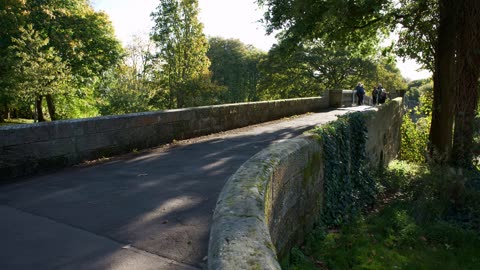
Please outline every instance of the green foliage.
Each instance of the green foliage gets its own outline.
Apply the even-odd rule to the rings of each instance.
[[[259,65],[260,77],[258,88],[259,95],[261,100],[268,100],[316,96],[320,95],[324,89],[319,80],[319,76],[315,76],[314,70],[317,68],[310,65],[307,60],[306,51],[299,46],[295,51],[291,52],[286,51],[281,47],[273,47],[269,52],[267,58],[262,60]]]
[[[429,141],[429,134],[430,130],[432,109],[433,91],[433,85],[431,79],[426,79],[409,83],[409,89],[407,97],[408,105],[410,107],[415,106],[403,116],[403,120],[401,128],[401,147],[399,155],[399,159],[415,163],[422,163],[426,161],[427,153],[427,148]]]
[[[310,0],[256,0],[267,9],[264,16],[269,31],[278,30],[282,31],[282,41],[292,49],[305,41],[320,40],[328,44],[337,43],[356,49],[364,55],[373,50],[387,34],[399,29],[400,37],[396,50],[399,55],[412,57],[435,74],[435,100],[432,113],[433,122],[430,137],[432,160],[443,164],[447,159],[456,166],[470,167],[470,146],[473,139],[470,128],[477,102],[479,69],[477,64],[480,39],[471,37],[478,37],[479,25],[480,2],[476,0],[463,1],[433,0],[368,0],[362,1],[340,0],[326,0],[322,1]],[[465,98],[452,99],[452,89]],[[455,117],[455,136],[452,136]]]
[[[6,119],[5,122],[1,123],[0,122],[0,126],[14,125],[23,124],[29,124],[33,123],[33,120],[31,119],[13,118],[15,119]]]
[[[380,59],[377,64],[376,67],[375,77],[373,81],[370,85],[374,86],[378,86],[378,83],[381,83],[382,85],[388,92],[393,91],[402,90],[406,90],[408,86],[400,71],[396,66],[395,63],[390,63],[385,59]],[[367,80],[372,79],[367,77]]]
[[[67,92],[63,94],[57,95],[54,96],[56,105],[56,112],[58,119],[73,119],[90,117],[94,117],[100,114],[95,100],[93,90],[89,87],[87,87],[81,91],[75,92]]]
[[[402,161],[393,161],[383,173],[378,176],[378,180],[384,189],[378,208],[364,216],[360,216],[348,223],[344,224],[340,230],[324,230],[324,233],[315,233],[313,239],[307,239],[307,245],[297,249],[289,256],[301,259],[291,260],[299,263],[286,266],[286,269],[443,269],[478,269],[480,265],[478,254],[480,250],[479,220],[480,214],[480,179],[478,172],[456,173],[450,169],[413,164]],[[308,242],[314,242],[314,245],[308,246]]]
[[[258,87],[262,99],[275,99],[314,96],[318,96],[326,89],[352,89],[359,81],[363,82],[367,90],[372,88],[380,83],[390,91],[406,89],[406,84],[395,64],[390,62],[387,57],[373,55],[362,55],[360,51],[346,46],[316,40],[311,42],[304,42],[290,50],[283,44],[276,46],[269,51],[268,57],[260,63],[261,78]]]
[[[478,189],[479,177],[478,172],[462,174],[456,173],[447,169],[434,167],[427,171],[419,181],[414,182],[412,186],[406,191],[412,203],[411,215],[419,222],[428,223],[435,221],[445,221],[467,229],[472,229],[478,232],[480,229],[480,189]]]
[[[388,166],[388,170],[384,171],[377,179],[379,190],[382,194],[389,196],[397,193],[401,191],[406,189],[424,170],[423,166],[417,163],[413,163],[406,161],[401,160],[391,161]]]
[[[428,83],[423,85],[419,87],[420,98],[419,99],[420,102],[418,110],[422,115],[427,117],[431,117],[432,113],[433,101],[433,84],[434,83],[430,82]]]
[[[205,83],[205,79],[210,76],[208,69],[210,62],[206,55],[208,48],[208,43],[203,31],[203,26],[198,19],[198,0],[167,0],[161,1],[155,12],[151,14],[155,24],[152,30],[151,37],[158,49],[157,58],[157,75],[156,80],[160,82],[168,92],[169,98],[168,108],[179,108],[194,105],[190,102],[195,100],[195,89],[189,88],[194,85]]]
[[[155,108],[151,103],[152,99],[156,93],[156,92],[150,85],[148,81],[144,80],[136,74],[136,70],[126,65],[122,65],[106,73],[97,88],[96,93],[99,97],[97,106],[101,115],[105,115],[122,114],[138,112],[154,110]]]
[[[9,81],[8,85],[12,86],[19,99],[28,104],[32,104],[36,98],[47,95],[64,93],[70,80],[70,70],[67,65],[63,62],[53,47],[48,46],[49,40],[40,37],[40,34],[34,30],[32,25],[28,25],[27,28],[20,27],[20,37],[11,39],[13,44],[7,49],[11,56],[9,59],[12,70],[8,79]]]
[[[113,27],[106,14],[101,12],[95,12],[88,1],[84,0],[69,0],[65,1],[57,0],[47,0],[45,1],[26,1],[23,12],[27,15],[26,20],[33,25],[35,29],[50,39],[50,46],[54,47],[62,56],[62,60],[68,62],[73,74],[76,74],[77,83],[82,84],[92,76],[97,76],[116,64],[120,60],[122,53],[121,45],[115,37]]]
[[[365,115],[358,113],[352,113],[339,117],[339,119],[315,130],[314,132],[320,135],[323,147],[324,157],[324,177],[325,181],[324,186],[324,207],[322,215],[323,221],[326,225],[339,225],[349,221],[356,217],[362,210],[370,206],[374,203],[376,192],[376,185],[368,169],[365,150],[365,145],[367,137],[367,131],[365,121]]]
[[[312,270],[317,269],[314,264],[308,256],[306,256],[304,252],[297,247],[293,247],[289,255],[281,261],[281,267],[282,269],[291,270]]]
[[[396,193],[403,201],[408,202],[408,210],[410,215],[415,218],[415,222],[428,224],[439,221],[446,222],[468,229],[473,229],[478,231],[480,228],[480,171],[456,171],[452,168],[444,167],[420,165],[397,161],[390,164],[388,169],[381,177],[380,183],[385,187],[385,191],[390,194]]]
[[[426,79],[416,80],[409,82],[407,88],[408,88],[406,93],[404,97],[404,102],[406,102],[409,109],[410,108],[411,109],[415,107],[419,104],[420,100],[419,99],[421,94],[419,88],[427,84],[431,83],[431,77],[430,79]],[[432,90],[433,88],[433,83],[432,85]]]
[[[296,47],[301,41],[310,40],[321,39],[329,43],[333,42],[349,46],[350,50],[358,49],[362,55],[367,55],[371,54],[375,44],[379,41],[379,33],[383,33],[388,30],[390,21],[394,18],[387,15],[386,9],[390,8],[392,4],[388,1],[371,0],[367,1],[327,0],[328,1],[305,0],[281,1],[283,0],[257,0],[260,6],[264,6],[267,11],[265,12],[264,19],[267,25],[267,31],[272,32],[275,30],[284,30],[280,37],[291,47]],[[378,27],[367,27],[374,25]]]
[[[428,134],[430,127],[430,118],[421,118],[415,123],[411,120],[409,113],[407,113],[403,116],[403,120],[400,132],[401,132],[401,146],[399,156],[400,159],[403,160],[416,163],[421,163],[425,162],[427,147],[429,138]]]
[[[438,6],[440,1],[434,0],[400,0],[402,7],[398,12],[399,21],[403,27],[399,32],[399,38],[397,42],[395,51],[397,55],[414,59],[423,66],[422,67],[433,72],[434,70],[434,60],[437,37],[436,29],[438,29],[439,21]]]
[[[363,55],[371,55],[384,38],[396,30],[399,35],[399,40],[390,47],[400,56],[408,56],[433,71],[433,59],[435,54],[436,30],[438,26],[438,1],[432,0],[403,0],[399,1],[387,0],[368,0],[364,1],[332,0],[319,1],[313,0],[257,0],[258,4],[266,9],[264,17],[268,32],[283,31],[280,36],[282,41],[287,44],[290,48],[294,48],[304,41],[321,40],[329,44],[334,43],[347,46],[350,51],[358,50]]]
[[[328,269],[475,269],[480,266],[480,262],[475,254],[480,251],[480,243],[478,234],[463,230],[447,224],[439,223],[432,225],[426,225],[418,224],[403,204],[392,204],[379,212],[365,219],[360,219],[346,226],[338,233],[330,233],[325,240],[322,247],[313,254],[314,259],[323,262]]]
[[[43,96],[47,98],[49,113],[63,118],[70,118],[82,115],[96,115],[96,111],[92,106],[93,84],[103,72],[109,69],[119,61],[122,53],[122,49],[119,42],[115,37],[111,23],[104,13],[95,12],[87,0],[58,0],[30,1],[12,0],[0,2],[0,23],[2,27],[0,31],[0,96],[2,103],[0,111],[18,111],[30,106],[32,102],[32,93],[38,97],[37,103],[41,103]],[[23,76],[11,76],[21,74]]]
[[[218,37],[213,37],[209,39],[209,48],[207,55],[211,62],[210,70],[212,73],[212,81],[216,84],[227,87],[227,89],[222,99],[223,103],[245,102],[258,100],[257,88],[257,84],[260,75],[257,66],[260,61],[265,55],[265,53],[249,45],[244,44],[238,40],[234,39],[225,39]]]

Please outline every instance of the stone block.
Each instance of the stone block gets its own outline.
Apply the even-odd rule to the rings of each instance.
[[[96,133],[95,125],[95,121],[92,121],[88,119],[82,119],[82,120],[74,122],[73,124],[74,128],[74,136],[77,137],[83,136]]]
[[[136,118],[127,115],[123,116],[119,116],[99,117],[100,118],[94,120],[95,124],[95,132],[98,133],[107,132],[117,130],[121,130],[127,128],[128,122],[131,121],[135,121]]]
[[[337,108],[342,107],[343,103],[342,101],[343,97],[343,91],[341,90],[330,90],[329,93],[329,107],[333,108]]]
[[[114,137],[115,132],[109,131],[111,132],[106,132],[90,134],[85,136],[76,138],[75,142],[75,146],[78,152],[93,150],[97,148],[101,148],[109,146],[114,144],[112,138],[113,137]]]
[[[241,270],[245,269],[272,270],[280,270],[281,268],[276,257],[275,250],[271,242],[268,231],[261,220],[254,217],[245,217],[240,219],[234,216],[224,216],[213,223],[211,230],[211,235],[219,236],[210,239],[209,246],[208,269],[218,269]]]

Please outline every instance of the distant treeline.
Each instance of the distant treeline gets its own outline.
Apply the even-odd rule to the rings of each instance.
[[[322,95],[325,89],[352,89],[358,81],[362,81],[368,90],[380,82],[389,90],[406,89],[406,84],[390,57],[378,55],[378,50],[360,51],[346,45],[327,44],[318,40],[300,43],[293,48],[277,44],[267,53],[234,39],[225,39],[218,37],[207,38],[203,32],[203,26],[198,19],[198,0],[162,0],[150,16],[155,23],[148,40],[137,37],[124,48],[115,37],[113,28],[106,13],[94,11],[88,0],[8,0],[0,3],[0,121],[6,118],[33,118],[42,121],[157,110],[205,105]]]

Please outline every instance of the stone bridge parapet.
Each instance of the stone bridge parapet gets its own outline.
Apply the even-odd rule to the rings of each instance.
[[[303,98],[209,106],[131,114],[49,122],[34,124],[7,126],[0,127],[0,181],[51,169],[75,164],[87,160],[91,160],[129,152],[172,142],[174,140],[181,140],[214,133],[309,112],[314,112],[329,108],[328,95],[328,90],[326,95],[322,97]]]
[[[324,176],[323,150],[320,141],[309,134],[273,145],[257,154],[241,166],[235,174],[230,177],[220,194],[214,214],[209,243],[209,269],[270,269],[281,269],[277,259],[286,254],[294,245],[298,245],[312,229],[315,223],[320,218],[322,205]],[[366,112],[366,124],[368,131],[368,138],[366,144],[366,152],[370,167],[382,166],[395,158],[400,148],[400,129],[403,113],[402,98],[397,98],[372,111]]]

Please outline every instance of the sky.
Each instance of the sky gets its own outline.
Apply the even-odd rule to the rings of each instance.
[[[262,17],[263,12],[258,7],[254,0],[199,0],[199,6],[200,10],[199,19],[204,25],[204,33],[208,36],[219,36],[225,38],[236,38],[246,44],[251,44],[258,48],[267,52],[276,41],[274,35],[266,36],[264,26],[258,22]],[[93,7],[98,11],[105,11],[109,16],[115,29],[116,36],[126,45],[130,42],[133,36],[136,35],[147,37],[153,25],[150,17],[150,13],[155,10],[160,2],[159,0],[91,0]],[[429,73],[425,71],[417,72],[419,66],[412,60],[404,61],[400,60],[396,63],[404,77],[412,80],[429,77]]]

